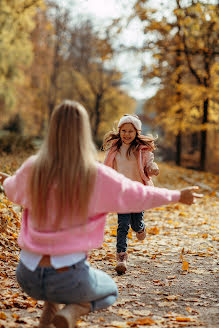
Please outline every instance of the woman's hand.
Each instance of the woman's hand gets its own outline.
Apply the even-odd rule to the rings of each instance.
[[[195,199],[197,198],[201,198],[204,196],[201,194],[194,193],[200,188],[197,186],[190,186],[192,187],[187,187],[180,190],[180,197],[179,202],[189,205],[195,203]]]
[[[4,181],[8,176],[9,178],[9,175],[5,173],[1,172],[0,173],[0,182],[2,185]]]

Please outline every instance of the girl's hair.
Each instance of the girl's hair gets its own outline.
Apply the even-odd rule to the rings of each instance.
[[[140,146],[142,145],[146,146],[149,151],[153,151],[156,149],[155,142],[156,138],[149,134],[145,136],[140,134],[140,130],[139,132],[137,129],[133,126],[136,131],[136,137],[132,142],[129,147],[127,151],[127,157],[129,157],[131,153],[131,151],[136,152],[138,151]],[[103,146],[103,150],[108,150],[111,148],[115,148],[115,151],[120,149],[122,145],[122,141],[120,135],[120,130],[122,127],[122,125],[119,129],[119,130],[114,129],[106,134],[104,137]],[[131,116],[135,117],[139,119],[137,115],[133,114],[134,115],[128,114],[130,116]],[[123,115],[127,116],[127,114]]]
[[[56,214],[54,220],[53,229],[58,228],[62,219],[62,215],[66,209],[72,213],[71,220],[72,224],[75,212],[83,219],[81,223],[85,223],[85,218],[87,218],[88,205],[96,175],[95,148],[92,138],[89,120],[87,112],[83,106],[75,101],[65,100],[58,106],[54,110],[51,117],[47,135],[37,155],[32,171],[30,182],[30,191],[32,206],[32,212],[33,222],[39,227],[43,226],[45,222],[45,218],[49,212],[47,208],[47,202],[50,192],[54,192],[55,198]]]

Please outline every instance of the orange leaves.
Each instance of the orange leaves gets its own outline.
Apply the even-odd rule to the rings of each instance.
[[[180,216],[184,216],[185,218],[188,214],[184,212],[180,212],[179,215]]]
[[[127,324],[131,327],[138,327],[138,325],[150,325],[155,324],[155,321],[148,317],[144,318],[135,320],[137,321],[131,322],[127,322]]]
[[[1,319],[5,320],[6,318],[6,314],[4,312],[0,312],[0,319]]]
[[[117,229],[115,228],[111,228],[110,235],[110,236],[115,237],[117,236]]]
[[[147,233],[152,235],[156,235],[159,234],[159,230],[160,232],[159,228],[157,228],[156,226],[148,229],[147,228]]]
[[[177,317],[174,319],[178,322],[191,322],[192,321],[191,318],[187,317]]]
[[[182,270],[184,271],[188,271],[189,267],[189,263],[188,262],[183,260],[182,265]]]
[[[117,227],[113,226],[111,228],[110,226],[110,231],[109,232],[110,236],[115,237],[117,236]],[[130,229],[127,236],[128,239],[132,239],[133,238],[132,235],[132,230]]]
[[[143,318],[139,319],[138,319],[134,321],[128,321],[124,322],[120,321],[114,321],[110,323],[110,327],[123,328],[128,328],[130,327],[137,328],[140,326],[138,325],[145,326],[151,325],[155,324],[155,321],[148,317]]]
[[[189,263],[188,262],[184,260],[184,251],[185,253],[184,249],[185,248],[183,248],[180,255],[180,259],[182,260],[182,271],[188,271],[189,267]]]

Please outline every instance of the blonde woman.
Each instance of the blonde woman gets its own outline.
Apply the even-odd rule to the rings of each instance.
[[[95,149],[92,139],[89,121],[87,113],[83,106],[76,102],[67,100],[61,103],[53,112],[50,123],[47,136],[41,148],[37,154],[29,158],[18,170],[13,177],[0,172],[0,182],[4,182],[3,186],[8,197],[12,202],[22,205],[24,209],[18,242],[21,248],[20,261],[16,272],[18,282],[23,290],[30,296],[37,300],[44,300],[45,302],[39,325],[40,328],[70,328],[75,327],[76,322],[79,317],[92,311],[103,309],[114,303],[118,295],[117,287],[112,278],[104,272],[91,267],[86,259],[87,252],[102,245],[106,213],[114,211],[127,212],[140,210],[178,201],[188,204],[193,203],[194,197],[199,197],[194,193],[195,187],[191,187],[181,191],[147,187],[139,183],[130,180],[95,160]],[[58,304],[65,304],[62,309]]]

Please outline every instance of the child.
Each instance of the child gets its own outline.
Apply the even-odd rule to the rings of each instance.
[[[124,115],[120,120],[118,124],[118,131],[111,131],[104,137],[103,149],[108,151],[104,164],[113,168],[120,173],[121,173],[132,180],[141,182],[145,185],[153,186],[151,175],[159,175],[159,169],[156,163],[153,162],[154,156],[152,152],[155,148],[153,136],[145,136],[141,135],[141,122],[137,115]],[[117,260],[117,264],[115,268],[118,274],[126,273],[127,268],[127,237],[130,225],[136,233],[136,237],[140,240],[143,240],[146,236],[144,220],[144,213],[143,211],[139,213],[118,213],[117,244],[117,252],[116,256]]]
[[[98,247],[102,244],[106,214],[113,211],[126,212],[136,212],[141,210],[179,201],[190,205],[198,195],[194,194],[195,187],[187,188],[181,191],[147,187],[138,182],[134,182],[113,170],[95,161],[95,149],[92,139],[88,115],[84,107],[77,102],[66,100],[53,110],[47,136],[38,153],[26,160],[14,175],[10,177],[0,173],[0,182],[4,182],[3,186],[8,197],[12,202],[22,205],[24,209],[18,242],[21,248],[20,260],[16,273],[18,282],[23,290],[30,296],[37,300],[45,300],[44,307],[40,320],[39,328],[74,328],[79,317],[92,311],[103,309],[114,303],[118,295],[117,287],[112,278],[102,271],[92,268],[86,260],[86,255],[89,250]],[[58,304],[65,304],[62,309]]]

